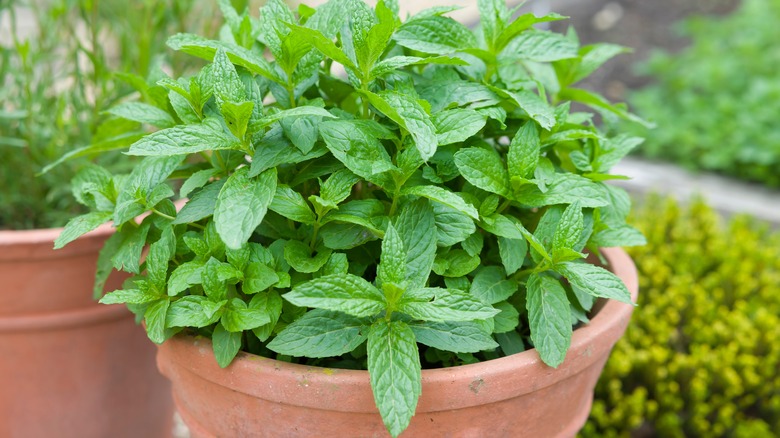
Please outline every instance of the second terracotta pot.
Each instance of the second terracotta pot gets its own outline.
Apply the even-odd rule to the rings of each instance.
[[[194,437],[389,437],[375,406],[367,372],[302,366],[242,353],[225,369],[220,369],[214,358],[210,341],[203,338],[176,336],[159,347],[158,364],[162,372],[173,382],[174,398],[179,411]],[[594,387],[611,350],[627,326],[634,307],[614,301],[607,301],[587,326],[574,331],[571,348],[563,364],[555,370],[543,364],[535,350],[481,363],[449,368],[422,371],[422,392],[416,414],[402,437],[572,437],[583,425],[590,411]],[[625,282],[636,301],[637,275],[632,261],[621,249],[605,249],[604,253],[612,270]]]
[[[40,438],[169,437],[172,431],[172,404],[169,384],[156,369],[154,360],[155,348],[125,306],[104,306],[92,300],[92,288],[98,251],[113,230],[106,226],[84,236],[61,250],[53,251],[53,242],[62,230],[0,231],[0,438]],[[110,287],[120,287],[121,278],[114,278]]]

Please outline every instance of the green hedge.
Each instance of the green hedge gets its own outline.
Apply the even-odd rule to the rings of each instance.
[[[640,273],[639,304],[624,338],[617,344],[599,382],[591,416],[582,433],[586,437],[662,436],[667,437],[771,437],[780,432],[780,233],[772,232],[744,217],[733,219],[728,227],[722,226],[715,212],[699,202],[684,210],[671,201],[664,203],[654,200],[640,212],[637,225],[647,235],[648,245],[630,250]]]
[[[736,12],[725,18],[693,18],[684,23],[684,35],[692,39],[691,46],[679,54],[661,53],[648,62],[644,70],[655,78],[656,83],[632,95],[630,101],[638,114],[657,123],[658,127],[647,134],[648,140],[638,151],[648,156],[672,160],[686,167],[720,172],[773,186],[780,186],[780,127],[777,120],[780,113],[780,31],[777,26],[780,15],[780,0],[746,0]]]

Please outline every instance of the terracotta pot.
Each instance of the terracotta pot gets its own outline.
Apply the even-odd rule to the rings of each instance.
[[[157,372],[154,362],[155,348],[124,306],[104,306],[92,300],[92,288],[98,252],[113,229],[106,225],[57,251],[52,250],[54,240],[62,230],[0,231],[0,437],[36,438],[41,437],[169,437],[172,430],[172,406],[169,383]],[[118,277],[110,279],[110,286],[118,287],[123,279]]]
[[[214,358],[210,340],[180,335],[159,346],[158,367],[173,383],[174,397],[178,410],[194,437],[388,437],[375,406],[366,371],[340,370],[296,365],[243,353],[226,369],[219,368]],[[575,331],[565,362],[556,369],[544,365],[535,350],[481,363],[449,368],[422,371],[422,393],[416,414],[402,437],[572,437],[584,425],[591,407],[594,386],[613,346],[622,336],[634,307],[614,301],[607,301],[587,325]],[[625,282],[635,300],[638,288],[636,270],[629,256],[621,249],[605,249],[604,253],[613,271]]]

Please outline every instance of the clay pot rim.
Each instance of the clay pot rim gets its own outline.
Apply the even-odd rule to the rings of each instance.
[[[577,374],[608,354],[627,324],[634,306],[607,299],[605,304],[592,319],[590,323],[574,331],[570,348],[564,361],[556,370],[543,364],[535,349],[489,361],[447,368],[427,369],[422,370],[422,393],[417,410],[427,412],[463,408],[499,401],[540,390]],[[224,369],[219,368],[213,356],[211,340],[205,338],[178,334],[161,345],[157,364],[166,375],[167,362],[176,361],[176,365],[213,383],[248,395],[288,404],[313,408],[323,408],[312,393],[325,392],[335,387],[352,387],[365,390],[361,397],[340,399],[337,406],[329,405],[329,409],[350,412],[375,413],[376,409],[370,391],[368,372],[363,370],[348,370],[317,367],[288,363],[243,352],[239,353],[230,366]],[[602,253],[609,263],[610,270],[623,280],[635,302],[638,294],[638,280],[635,266],[626,252],[619,248],[603,248]],[[493,387],[489,394],[479,393],[481,382],[503,381],[502,375],[515,377],[507,380],[521,383]],[[300,392],[300,386],[304,386],[309,390]],[[520,374],[528,379],[517,379]],[[447,391],[436,391],[444,387]]]
[[[66,330],[74,327],[79,328],[101,324],[119,319],[129,318],[133,316],[124,305],[115,304],[113,305],[97,305],[93,307],[56,311],[38,314],[31,314],[16,316],[0,316],[0,334],[7,333],[28,333],[34,331],[55,331]]]
[[[52,244],[64,229],[64,227],[59,227],[55,228],[28,229],[18,230],[0,230],[0,245],[9,244],[52,242]],[[111,223],[100,224],[96,229],[85,234],[84,236],[112,234],[113,228]]]
[[[61,249],[53,250],[54,242],[65,228],[55,228],[20,230],[0,230],[0,260],[5,261],[35,260],[65,258],[94,252],[96,248],[102,247],[104,239],[116,231],[111,223],[106,223],[85,234]],[[27,250],[34,247],[36,250]]]

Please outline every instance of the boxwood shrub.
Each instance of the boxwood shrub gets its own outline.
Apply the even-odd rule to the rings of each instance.
[[[744,217],[734,218],[726,228],[720,222],[717,213],[699,201],[685,210],[671,201],[661,202],[657,199],[648,203],[635,222],[647,237],[648,245],[630,250],[640,272],[639,306],[624,337],[616,346],[598,385],[591,417],[581,435],[585,437],[660,436],[669,437],[718,436],[741,437],[768,437],[780,431],[780,268],[780,234]]]

